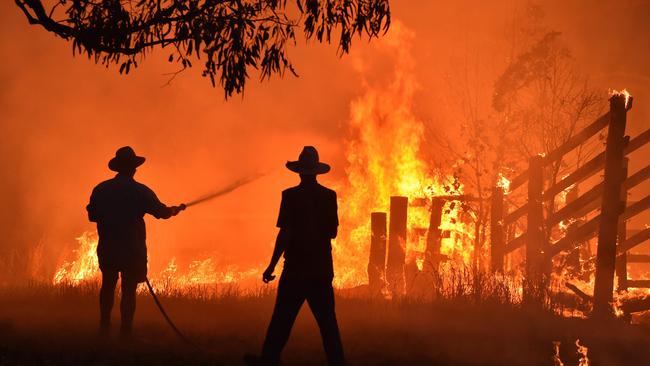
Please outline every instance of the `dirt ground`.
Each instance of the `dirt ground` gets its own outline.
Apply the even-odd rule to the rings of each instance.
[[[353,297],[340,294],[337,298],[337,311],[349,365],[553,365],[553,341],[561,342],[560,351],[564,365],[578,365],[578,356],[574,342],[578,339],[589,348],[588,354],[592,365],[650,365],[650,326],[628,325],[618,321],[608,324],[595,324],[586,320],[561,318],[546,312],[525,310],[516,307],[499,304],[470,305],[462,300],[430,302],[412,300],[392,301]],[[255,295],[240,296],[235,292],[226,292],[217,297],[200,297],[164,296],[161,300],[176,323],[202,350],[188,346],[178,339],[164,321],[149,295],[143,292],[138,298],[135,335],[131,342],[123,342],[115,335],[107,341],[97,337],[97,307],[96,288],[77,289],[31,286],[0,289],[0,365],[243,365],[242,355],[259,350],[272,309],[274,297],[272,291],[263,291]],[[325,361],[316,324],[306,305],[302,310],[283,356],[284,365],[324,365]],[[114,323],[119,326],[119,315],[117,306],[114,310]]]

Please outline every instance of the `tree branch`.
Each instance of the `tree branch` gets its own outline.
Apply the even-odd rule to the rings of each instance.
[[[162,5],[160,0],[141,0],[134,5],[120,0],[90,1],[57,1],[47,13],[41,0],[14,0],[30,24],[36,25],[64,39],[72,41],[73,52],[85,53],[97,63],[107,64],[121,64],[120,71],[129,71],[131,65],[137,67],[134,57],[145,54],[157,46],[175,45],[175,60],[185,68],[192,66],[189,58],[199,59],[202,54],[206,55],[202,75],[207,76],[214,86],[217,72],[227,97],[233,93],[242,91],[250,68],[262,70],[262,80],[276,74],[282,76],[287,69],[296,75],[285,49],[289,41],[295,42],[295,29],[303,22],[306,38],[314,36],[320,41],[328,40],[333,29],[340,29],[339,49],[347,53],[353,34],[365,34],[370,38],[377,37],[382,29],[387,30],[390,23],[390,11],[387,0],[345,0],[345,6],[339,6],[338,0],[320,0],[298,1],[299,15],[296,20],[288,17],[285,11],[287,1],[259,0],[255,2],[244,2],[237,0],[171,0]],[[55,10],[63,5],[67,16],[65,20],[54,20]],[[125,56],[129,60],[123,61],[120,56]]]

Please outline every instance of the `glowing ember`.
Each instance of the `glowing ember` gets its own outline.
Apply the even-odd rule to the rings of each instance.
[[[554,348],[553,363],[554,366],[564,366],[564,364],[561,359],[560,356],[560,348],[561,342],[557,341],[554,341],[553,344]]]
[[[498,176],[497,183],[497,187],[503,188],[504,194],[508,194],[510,191],[510,186],[511,182],[501,173],[499,173]]]
[[[624,96],[625,98],[625,107],[627,108],[629,104],[629,101],[631,97],[631,94],[625,89],[619,91],[611,89],[609,91],[610,98],[612,96]]]
[[[580,344],[580,340],[578,338],[575,343],[576,347],[577,347],[577,351],[580,356],[579,362],[578,366],[589,366],[590,362],[588,358],[588,348]]]

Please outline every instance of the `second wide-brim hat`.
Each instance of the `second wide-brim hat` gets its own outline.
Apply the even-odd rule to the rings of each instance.
[[[315,147],[311,146],[305,146],[299,156],[298,161],[289,161],[285,164],[287,168],[295,173],[307,175],[313,175],[324,174],[330,171],[330,167],[328,164],[320,162],[318,153]]]

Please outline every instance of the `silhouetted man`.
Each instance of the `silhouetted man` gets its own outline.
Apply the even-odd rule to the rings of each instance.
[[[337,236],[338,221],[336,192],[317,183],[316,175],[327,173],[330,169],[329,165],[320,162],[316,149],[311,146],[305,146],[297,161],[287,162],[286,167],[290,170],[299,174],[302,182],[297,186],[283,191],[277,226],[280,228],[270,263],[263,275],[263,281],[267,283],[276,278],[273,274],[276,265],[283,253],[285,258],[283,271],[279,282],[276,303],[263,346],[261,357],[246,356],[247,363],[251,365],[278,365],[282,351],[288,339],[295,319],[303,303],[307,301],[318,324],[329,365],[344,365],[344,356],[335,311],[334,296],[332,281],[334,276],[331,249],[331,240]]]
[[[184,205],[169,207],[161,203],[153,191],[146,186],[135,181],[134,177],[137,167],[144,163],[145,158],[136,155],[131,147],[126,146],[117,150],[115,157],[108,162],[109,169],[118,173],[115,177],[101,183],[94,188],[87,208],[89,220],[97,223],[99,238],[97,250],[99,266],[102,273],[102,284],[100,292],[100,327],[102,334],[107,334],[110,328],[110,321],[118,275],[121,275],[121,334],[127,336],[131,332],[136,303],[136,290],[138,283],[146,281],[147,272],[147,255],[145,223],[143,217],[146,213],[158,218],[168,219],[184,209]]]

